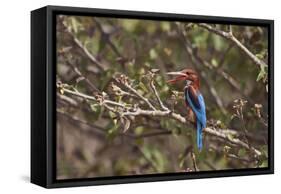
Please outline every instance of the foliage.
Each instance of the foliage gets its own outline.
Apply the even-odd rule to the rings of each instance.
[[[268,129],[267,59],[268,55],[267,28],[256,26],[210,25],[208,26],[231,34],[255,56],[262,65],[256,65],[248,55],[229,39],[221,36],[195,23],[191,23],[125,19],[118,19],[71,16],[57,16],[57,137],[57,173],[59,179],[125,175],[216,170],[265,167],[268,159],[267,143]],[[188,67],[194,69],[198,72],[201,79],[201,92],[204,96],[207,107],[208,128],[204,133],[204,149],[199,153],[195,145],[195,129],[187,113],[183,100],[183,83],[168,86],[166,72],[180,70]],[[171,116],[124,114],[140,110],[138,109],[162,112],[170,111],[181,116],[178,120]]]

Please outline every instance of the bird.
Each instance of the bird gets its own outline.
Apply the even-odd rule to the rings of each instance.
[[[189,114],[191,110],[191,112],[195,117],[195,126],[197,130],[196,141],[198,150],[201,151],[203,147],[203,141],[202,132],[204,128],[206,128],[207,119],[206,114],[206,108],[204,99],[199,89],[200,85],[200,80],[198,75],[197,72],[192,69],[188,68],[181,71],[173,72],[167,72],[167,75],[171,75],[176,76],[175,78],[167,81],[167,82],[172,84],[176,83],[180,81],[185,81],[184,94],[184,98]]]

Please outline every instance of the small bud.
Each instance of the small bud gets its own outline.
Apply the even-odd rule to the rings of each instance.
[[[64,89],[62,88],[61,87],[59,91],[61,92],[59,93],[63,95],[64,93]]]
[[[254,106],[255,110],[255,114],[260,118],[261,118],[261,113],[262,105],[260,104],[255,104]]]

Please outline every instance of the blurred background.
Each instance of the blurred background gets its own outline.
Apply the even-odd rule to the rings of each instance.
[[[263,66],[258,66],[234,43],[210,31],[195,23],[103,18],[95,17],[57,16],[57,82],[58,86],[57,99],[57,179],[63,179],[160,173],[183,172],[266,167],[267,163],[268,120],[267,67]],[[178,71],[185,68],[191,68],[197,71],[201,81],[200,90],[205,99],[208,123],[213,129],[222,130],[231,138],[236,138],[244,142],[250,147],[254,147],[261,152],[259,158],[247,149],[230,143],[224,139],[204,134],[204,148],[200,153],[196,148],[195,131],[193,125],[185,125],[169,117],[139,116],[129,121],[119,119],[115,113],[98,104],[84,98],[66,92],[64,88],[90,96],[94,96],[98,93],[106,93],[106,98],[116,102],[124,102],[131,106],[138,106],[147,110],[146,105],[132,95],[121,93],[127,91],[116,83],[115,77],[123,74],[127,76],[132,86],[136,91],[156,105],[157,101],[149,85],[147,75],[154,74],[155,86],[165,106],[184,117],[188,114],[184,104],[183,95],[184,82],[180,82],[175,85],[166,84],[168,77],[164,74],[169,71]],[[266,28],[255,26],[244,26],[209,24],[213,28],[226,32],[231,31],[234,36],[259,59],[267,63],[268,43],[268,36]]]

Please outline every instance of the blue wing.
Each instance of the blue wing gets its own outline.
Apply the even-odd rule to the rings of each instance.
[[[197,136],[197,145],[199,150],[201,150],[203,145],[202,140],[202,131],[206,126],[206,111],[204,99],[202,95],[198,90],[196,91],[192,86],[188,86],[185,90],[185,102],[190,106],[194,113],[196,117]]]
[[[200,103],[198,99],[197,93],[199,92],[193,88],[195,87],[190,86],[189,85],[186,89],[187,94],[185,95],[189,97],[191,101],[195,108],[200,109]],[[186,103],[190,104],[187,102],[186,102]]]

